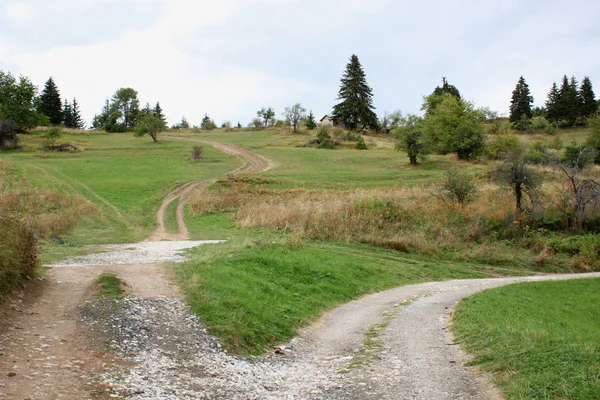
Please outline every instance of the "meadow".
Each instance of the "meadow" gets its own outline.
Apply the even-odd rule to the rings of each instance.
[[[598,270],[599,236],[551,231],[551,224],[557,223],[555,214],[546,213],[540,226],[516,225],[511,192],[489,181],[488,175],[500,162],[483,158],[474,162],[458,161],[454,155],[431,155],[419,166],[410,166],[405,153],[393,151],[394,138],[384,135],[366,138],[369,150],[356,150],[350,142],[333,151],[304,146],[311,136],[282,130],[268,131],[198,132],[174,130],[160,134],[160,144],[126,134],[66,134],[59,141],[75,144],[83,150],[71,154],[39,151],[43,131],[21,136],[22,150],[0,154],[1,159],[10,161],[31,185],[88,201],[96,211],[82,214],[80,222],[69,233],[60,233],[64,243],[46,237],[41,241],[42,261],[47,262],[95,250],[93,245],[134,242],[147,238],[156,226],[155,213],[167,192],[188,181],[219,178],[209,189],[192,197],[185,210],[190,239],[227,239],[227,243],[190,250],[190,261],[174,267],[192,309],[201,316],[211,333],[218,335],[226,348],[239,354],[257,355],[276,344],[294,337],[298,328],[318,318],[324,311],[360,296],[399,285],[436,280]],[[204,144],[205,159],[194,162],[188,159],[192,146],[203,140],[236,144],[271,159],[276,167],[262,174],[234,176],[227,173],[243,163]],[[448,168],[455,168],[472,176],[479,190],[473,202],[461,205],[440,195],[439,189]],[[557,135],[520,135],[521,142],[553,144],[558,136],[564,144],[584,142],[587,131],[579,129],[562,131]],[[555,197],[556,172],[539,169],[552,182],[544,187],[549,205]],[[175,231],[175,202],[167,210],[166,227]],[[597,177],[597,167],[586,172]]]

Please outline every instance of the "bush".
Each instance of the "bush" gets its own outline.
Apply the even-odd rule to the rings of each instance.
[[[367,148],[367,146],[362,135],[359,136],[356,146],[354,147],[359,150],[366,150]]]
[[[62,136],[62,132],[59,126],[53,126],[49,128],[44,136],[50,143],[50,147],[53,147],[56,139],[58,139]]]
[[[553,159],[552,155],[549,151],[547,146],[541,141],[536,141],[525,153],[524,157],[527,162],[535,164],[547,164]]]
[[[556,127],[552,124],[548,124],[544,129],[544,133],[548,135],[556,135],[557,131]]]
[[[507,154],[518,150],[520,145],[517,135],[510,133],[506,134],[502,134],[494,135],[488,143],[487,146],[487,155],[492,159],[501,159]]]
[[[549,126],[551,126],[546,119],[542,117],[538,117],[531,120],[531,129],[538,130],[544,130]]]
[[[462,204],[467,203],[474,199],[477,192],[477,188],[472,177],[471,176],[461,172],[454,168],[447,170],[445,178],[441,188],[441,197],[452,201],[456,201]]]
[[[329,128],[326,126],[320,126],[317,130],[317,137],[308,144],[313,145],[317,147],[317,148],[321,148],[332,149],[336,147],[336,143],[332,141],[329,131]]]
[[[18,128],[16,123],[11,119],[0,120],[0,150],[10,149],[18,147],[17,142],[17,135]]]
[[[194,146],[192,149],[191,155],[190,155],[189,159],[193,161],[197,161],[203,159],[204,157],[203,150],[203,146]]]

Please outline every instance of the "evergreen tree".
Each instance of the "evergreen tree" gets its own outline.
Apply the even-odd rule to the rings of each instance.
[[[580,113],[580,117],[586,120],[594,115],[598,110],[598,104],[596,101],[594,92],[592,86],[591,80],[587,76],[583,79],[579,93]]]
[[[68,128],[73,128],[73,117],[71,105],[69,103],[67,99],[65,99],[62,111],[63,118],[62,122],[65,127]]]
[[[60,98],[60,94],[56,85],[51,76],[46,82],[43,90],[40,95],[38,112],[45,114],[49,119],[51,125],[60,125],[63,121],[63,106]]]
[[[435,111],[436,107],[441,103],[445,95],[449,95],[454,97],[460,100],[461,96],[459,90],[455,86],[448,83],[447,79],[444,77],[442,77],[443,83],[441,87],[437,86],[432,93],[428,96],[424,96],[424,101],[422,105],[421,110],[426,111],[426,114],[429,114]]]
[[[147,102],[144,107],[139,112],[139,116],[140,118],[143,116],[153,115],[154,114],[154,110],[153,110],[148,102]]]
[[[512,93],[512,96],[510,108],[510,122],[511,122],[520,129],[525,128],[523,121],[527,121],[531,119],[533,115],[532,107],[533,101],[529,88],[522,75],[519,79],[515,89]]]
[[[573,126],[576,124],[579,111],[579,99],[578,95],[577,82],[574,76],[569,81],[566,75],[564,75],[561,87],[559,93],[559,100],[558,102],[561,119],[567,124]]]
[[[341,79],[341,83],[338,96],[338,100],[343,100],[334,106],[332,115],[334,119],[348,124],[352,130],[359,127],[366,128],[375,128],[377,125],[377,118],[372,101],[373,92],[367,83],[365,74],[357,56],[352,55],[344,73]]]
[[[562,116],[559,103],[560,99],[560,94],[557,85],[554,81],[551,89],[547,96],[547,99],[545,104],[547,112],[545,118],[549,121],[554,124],[555,124],[557,128]]]
[[[308,130],[313,130],[316,128],[317,124],[313,114],[312,110],[311,110],[305,122],[305,125]]]
[[[165,127],[167,123],[166,118],[161,107],[160,106],[159,102],[157,102],[153,110],[154,115],[156,115],[165,125]]]
[[[81,115],[78,104],[75,97],[73,100],[71,106],[71,112],[72,128],[75,129],[84,129],[85,127],[85,123]]]
[[[455,86],[448,83],[446,77],[443,77],[443,83],[442,87],[439,87],[439,86],[435,88],[433,94],[438,95],[449,94],[461,100],[461,96],[459,91]]]

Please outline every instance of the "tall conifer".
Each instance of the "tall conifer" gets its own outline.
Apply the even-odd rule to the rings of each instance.
[[[528,86],[522,75],[519,79],[515,89],[512,93],[512,96],[510,108],[510,121],[514,124],[519,124],[525,116],[527,120],[531,119],[533,115],[532,109],[533,99]]]
[[[44,113],[49,119],[51,125],[60,125],[63,121],[63,105],[61,100],[59,91],[51,76],[46,82],[43,90],[40,95],[38,111]]]
[[[71,112],[72,128],[75,129],[82,129],[85,127],[85,123],[81,115],[78,104],[75,97],[73,100],[71,106]]]
[[[581,86],[579,93],[580,115],[583,119],[587,119],[594,115],[598,110],[598,103],[597,103],[590,78],[586,76],[583,80]]]
[[[373,92],[367,83],[365,74],[357,56],[352,55],[344,73],[342,77],[338,97],[342,101],[334,106],[332,115],[334,119],[347,124],[353,129],[358,127],[365,128],[373,128],[377,126],[377,118],[372,101]]]

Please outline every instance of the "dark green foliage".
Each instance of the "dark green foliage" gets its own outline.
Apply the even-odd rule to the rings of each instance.
[[[485,146],[485,136],[483,126],[478,122],[479,113],[473,109],[472,104],[449,94],[438,96],[432,94],[431,97],[437,105],[434,109],[427,113],[424,119],[424,125],[425,132],[434,147],[437,151],[446,153],[455,151],[460,159],[469,160],[474,158],[483,153]]]
[[[526,150],[524,156],[524,160],[529,163],[534,164],[548,164],[556,158],[549,152],[548,147],[544,143],[540,141],[536,141],[533,145]]]
[[[16,135],[18,128],[15,122],[11,119],[0,120],[0,151],[3,150],[16,148],[18,140]]]
[[[344,73],[342,77],[338,97],[342,101],[334,106],[332,115],[333,119],[346,124],[352,129],[361,128],[375,128],[377,125],[377,119],[372,102],[373,93],[366,80],[366,76],[357,56],[352,55]]]
[[[557,126],[562,118],[562,111],[559,103],[560,99],[560,93],[557,86],[555,82],[554,82],[551,89],[547,95],[546,106],[546,119]]]
[[[477,192],[477,187],[471,175],[469,175],[454,168],[452,168],[446,171],[446,175],[443,183],[440,189],[441,194],[440,196],[445,199],[463,204],[467,203],[474,199]]]
[[[528,123],[524,122],[532,119],[533,115],[532,107],[533,103],[533,98],[531,95],[529,87],[522,75],[519,79],[515,89],[512,93],[512,96],[510,108],[510,121],[516,129],[522,130]]]
[[[544,107],[535,106],[532,111],[533,113],[533,117],[545,117],[547,113],[547,109]]]
[[[165,125],[166,126],[167,125],[167,121],[159,102],[157,102],[153,110],[154,115],[156,115]]]
[[[329,128],[326,126],[320,126],[317,131],[317,136],[315,140],[310,143],[316,145],[316,147],[321,148],[332,149],[336,147],[336,144],[332,140],[329,132]]]
[[[308,115],[307,119],[305,121],[305,125],[306,129],[310,130],[314,130],[316,128],[317,124],[313,113],[312,110],[311,110]]]
[[[437,86],[434,90],[431,95],[424,97],[424,101],[421,110],[426,112],[428,114],[434,112],[438,105],[443,101],[444,95],[448,95],[460,100],[461,96],[459,90],[455,86],[448,83],[445,77],[443,77],[443,83],[441,87]]]
[[[64,102],[62,114],[63,116],[63,125],[67,128],[72,128],[73,126],[73,116],[71,104],[69,103],[67,99],[65,99]]]
[[[66,127],[74,129],[84,129],[85,127],[85,123],[82,117],[79,108],[79,106],[77,101],[74,97],[70,108],[71,114],[70,119],[71,125]]]
[[[16,124],[17,130],[22,131],[35,127],[40,118],[34,108],[34,100],[36,93],[36,88],[27,77],[21,76],[18,81],[10,72],[5,73],[0,70],[0,120],[13,120]]]
[[[566,147],[562,160],[569,168],[576,168],[581,170],[587,165],[594,163],[596,156],[596,152],[593,148],[585,146],[578,146],[574,143],[571,145]]]
[[[215,123],[206,113],[201,122],[201,128],[205,130],[212,130],[217,128],[216,124]]]
[[[269,121],[273,122],[275,115],[275,111],[270,107],[266,109],[263,107],[262,109],[257,112],[257,116],[263,120],[264,120],[264,126],[269,126]]]
[[[590,78],[586,76],[583,80],[581,86],[579,93],[580,113],[580,118],[587,119],[593,117],[597,113],[598,109],[598,103],[597,103]]]
[[[63,121],[63,109],[59,91],[51,76],[46,82],[44,88],[40,94],[38,111],[49,117],[50,124],[55,125],[60,125]]]
[[[357,142],[355,146],[356,149],[361,150],[366,150],[367,148],[367,146],[362,135],[359,135],[358,141]]]
[[[138,96],[137,91],[131,88],[119,88],[113,95],[110,101],[107,99],[103,108],[100,114],[95,116],[92,125],[94,129],[103,129],[109,132],[124,132],[132,130],[136,125],[140,113]]]
[[[153,114],[148,115],[142,115],[136,126],[134,130],[134,135],[138,137],[144,136],[146,134],[150,136],[153,139],[154,143],[158,143],[158,139],[157,137],[158,133],[162,132],[166,127],[165,123],[157,116]]]
[[[448,94],[453,96],[461,100],[461,96],[459,91],[455,86],[448,83],[446,77],[443,77],[443,83],[442,87],[439,87],[439,86],[435,88],[433,94],[438,95]]]
[[[427,137],[423,125],[423,119],[413,114],[409,114],[400,125],[393,132],[394,136],[399,140],[395,147],[396,151],[405,151],[409,158],[411,165],[418,165],[418,158],[428,153],[429,149]]]
[[[588,125],[591,131],[590,134],[586,140],[586,146],[594,149],[596,155],[594,160],[596,164],[600,164],[600,115],[597,114],[594,118],[592,118],[588,121]]]

